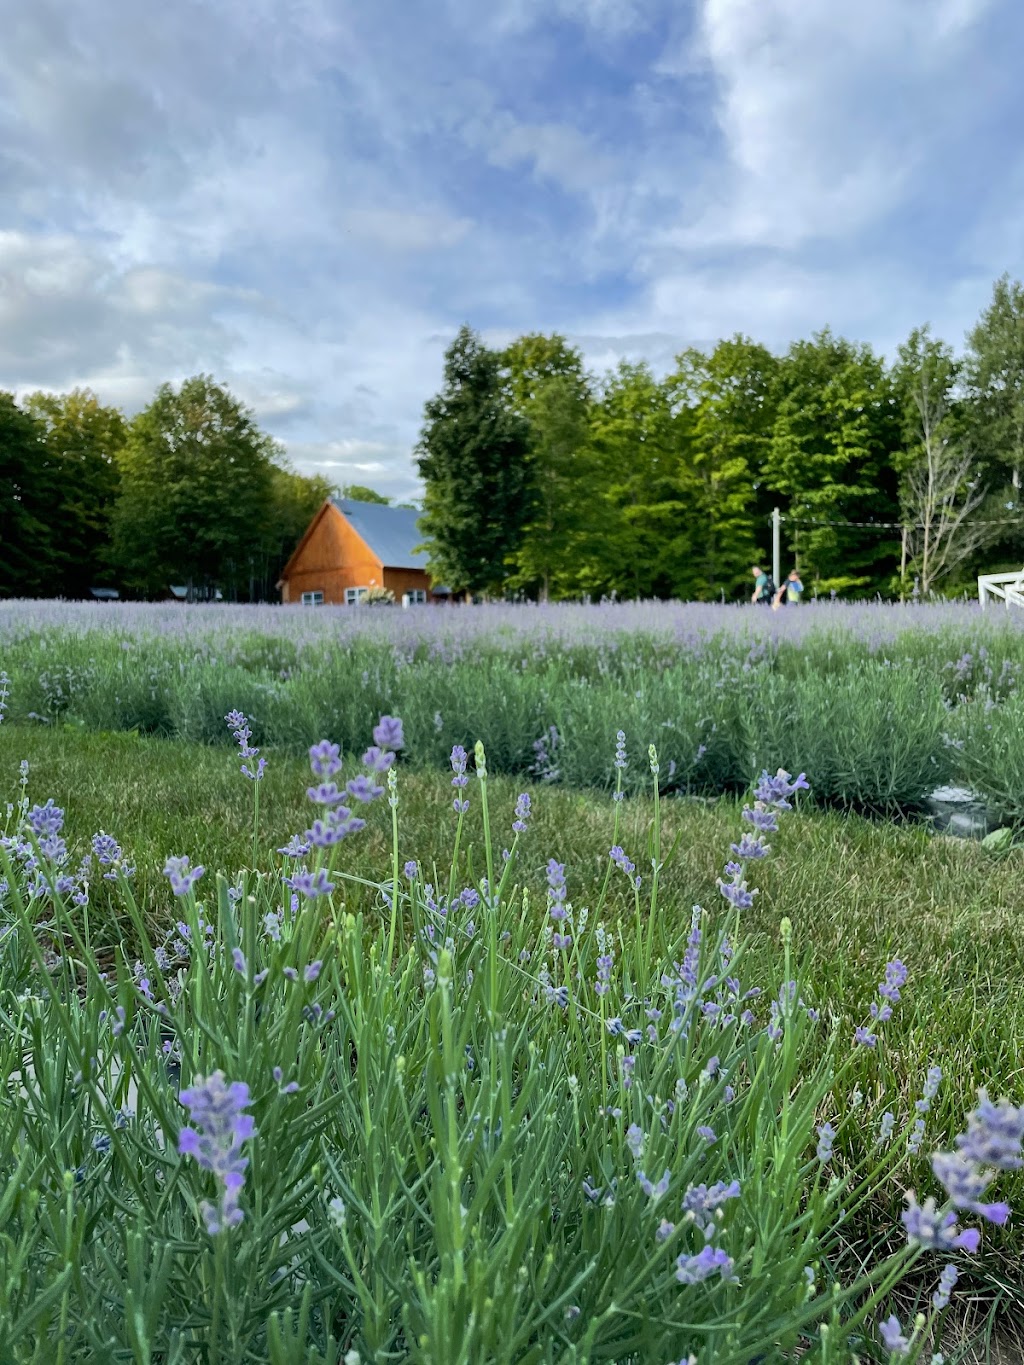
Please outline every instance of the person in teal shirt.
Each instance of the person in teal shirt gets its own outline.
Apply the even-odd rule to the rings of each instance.
[[[773,607],[776,609],[783,604],[796,605],[800,603],[802,594],[804,590],[802,582],[796,569],[793,569],[779,588],[774,598]]]
[[[755,580],[755,586],[751,599],[752,603],[771,603],[774,591],[774,585],[768,574],[758,565],[754,565],[751,570]]]

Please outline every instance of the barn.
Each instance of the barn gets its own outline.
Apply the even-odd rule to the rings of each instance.
[[[446,599],[448,590],[433,585],[425,569],[426,554],[417,548],[424,538],[417,528],[417,510],[330,497],[323,503],[285,566],[278,584],[284,603],[358,605],[373,588],[391,589],[396,599],[411,605]]]

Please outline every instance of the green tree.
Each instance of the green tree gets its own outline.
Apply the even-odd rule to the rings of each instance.
[[[901,404],[904,448],[899,457],[900,499],[904,522],[904,547],[900,577],[900,595],[906,595],[910,578],[916,578],[921,592],[927,595],[971,566],[981,551],[999,541],[999,511],[989,490],[986,468],[975,457],[965,426],[963,406],[956,397],[961,368],[948,344],[931,336],[928,327],[915,329],[898,349],[898,360],[893,369],[893,383]]]
[[[666,383],[675,408],[688,417],[683,455],[692,468],[695,502],[689,514],[694,523],[695,553],[701,570],[694,595],[706,600],[748,589],[750,567],[759,554],[760,527],[756,518],[757,490],[768,458],[774,415],[778,360],[765,348],[743,336],[720,342],[709,356],[692,348],[677,357],[677,367]]]
[[[0,596],[52,596],[58,591],[61,565],[59,538],[52,526],[61,497],[59,481],[42,422],[18,406],[12,393],[0,392]]]
[[[819,590],[873,592],[887,586],[898,564],[900,537],[893,529],[899,518],[898,479],[892,458],[902,444],[901,411],[883,362],[870,348],[836,337],[827,329],[810,339],[793,344],[779,365],[776,414],[764,469],[766,489],[786,502],[788,548],[796,556],[805,577],[814,581]]]
[[[581,570],[601,532],[601,517],[591,494],[596,476],[595,455],[590,440],[590,407],[592,396],[580,352],[559,335],[528,334],[513,341],[501,355],[509,402],[530,424],[529,460],[535,495],[534,511],[524,527],[522,543],[512,558],[513,571],[508,586],[538,595],[543,600],[578,595],[582,590]]]
[[[391,499],[366,486],[355,484],[349,484],[341,487],[341,496],[348,500],[381,505],[391,505]]]
[[[1024,285],[1004,275],[994,284],[992,301],[968,336],[964,369],[972,423],[972,436],[981,453],[1006,471],[1018,496],[1024,467]]]
[[[126,441],[126,423],[119,409],[102,405],[91,391],[77,389],[68,394],[33,393],[25,402],[25,409],[41,424],[61,492],[49,526],[59,545],[60,569],[52,591],[68,597],[84,597],[91,588],[111,580],[112,521],[120,484],[118,458]]]
[[[252,414],[208,375],[187,379],[176,392],[170,384],[162,385],[152,403],[132,421],[122,456],[122,490],[115,514],[115,555],[130,585],[148,595],[162,590],[172,583],[186,584],[193,590],[219,588],[229,597],[254,595],[272,503],[274,458],[279,454],[274,442],[258,428]]]
[[[604,524],[596,550],[584,569],[588,590],[636,598],[692,595],[695,575],[693,507],[694,478],[679,451],[686,438],[686,415],[674,414],[667,387],[659,382],[646,364],[624,361],[605,378],[591,418],[597,475],[594,488]]]
[[[447,583],[455,592],[495,592],[504,589],[509,562],[521,545],[523,529],[532,510],[533,495],[528,458],[530,434],[528,421],[509,405],[503,383],[500,354],[485,347],[477,335],[464,325],[446,352],[443,389],[425,406],[425,422],[416,451],[416,463],[425,488],[423,517],[418,521],[427,545],[429,570],[435,581]]]

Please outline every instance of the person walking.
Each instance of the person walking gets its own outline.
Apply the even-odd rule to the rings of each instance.
[[[773,604],[773,610],[777,610],[782,604],[793,605],[799,605],[804,588],[798,572],[794,567],[775,594]]]
[[[755,580],[754,590],[750,599],[752,603],[771,604],[775,591],[775,586],[769,574],[763,570],[760,566],[755,564],[751,569]]]

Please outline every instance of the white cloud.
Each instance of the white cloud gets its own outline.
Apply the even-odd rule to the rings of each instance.
[[[568,124],[531,124],[518,122],[505,112],[482,135],[488,161],[495,166],[509,168],[526,163],[539,179],[551,181],[570,191],[591,191],[611,176],[615,169],[615,159],[600,149],[581,131]]]
[[[344,216],[344,228],[359,240],[377,245],[386,250],[417,252],[455,246],[462,241],[473,226],[471,220],[452,216],[442,211],[366,207],[354,209]]]

